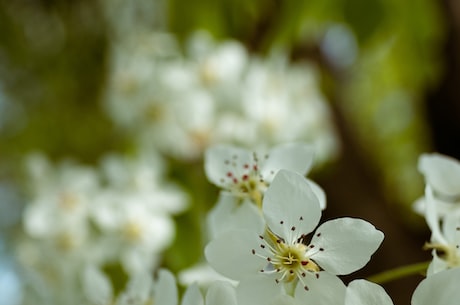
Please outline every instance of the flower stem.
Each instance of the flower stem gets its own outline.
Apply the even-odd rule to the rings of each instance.
[[[381,284],[392,281],[397,279],[416,274],[425,274],[428,267],[430,261],[425,262],[417,263],[399,267],[379,273],[371,276],[366,279],[379,284]]]

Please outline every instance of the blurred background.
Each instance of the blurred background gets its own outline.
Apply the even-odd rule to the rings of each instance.
[[[17,259],[17,240],[24,238],[24,213],[30,200],[30,180],[24,172],[24,161],[30,154],[40,152],[53,164],[70,159],[89,167],[98,167],[107,154],[159,154],[165,168],[164,177],[180,186],[189,199],[189,209],[173,216],[177,238],[167,248],[160,264],[176,272],[199,262],[204,244],[202,219],[217,197],[217,189],[207,182],[203,169],[203,151],[213,143],[230,142],[245,146],[269,146],[293,140],[309,141],[317,150],[317,165],[309,175],[326,191],[329,205],[322,220],[343,216],[362,217],[386,233],[386,239],[367,267],[348,278],[363,277],[402,265],[429,260],[432,255],[421,249],[429,234],[423,219],[412,212],[412,203],[423,194],[423,180],[416,167],[420,153],[436,151],[459,158],[460,112],[459,69],[460,7],[456,1],[338,0],[307,1],[297,0],[214,1],[144,0],[129,1],[117,0],[11,0],[0,2],[0,293],[0,304],[21,304],[21,261]],[[397,304],[409,304],[410,297],[421,276],[412,276],[383,285]]]

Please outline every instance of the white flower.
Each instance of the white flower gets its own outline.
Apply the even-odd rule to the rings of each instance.
[[[87,265],[84,269],[81,278],[83,289],[84,294],[89,303],[89,304],[106,305],[110,304],[112,300],[113,296],[113,289],[109,279],[100,269],[93,265]]]
[[[174,275],[169,271],[165,269],[160,269],[157,274],[157,278],[153,279],[149,272],[145,271],[139,273],[132,278],[125,289],[117,299],[116,305],[138,305],[151,304],[174,305],[178,305],[178,294]]]
[[[218,236],[222,233],[235,228],[256,231],[262,231],[265,225],[264,221],[259,209],[253,204],[247,201],[245,201],[240,204],[236,204],[234,196],[226,192],[221,192],[218,201],[209,213],[207,219],[208,230],[211,238]]]
[[[55,248],[63,253],[81,249],[89,238],[88,211],[92,197],[101,189],[96,172],[89,168],[69,162],[63,162],[54,167],[43,155],[33,155],[26,159],[30,177],[29,181],[31,190],[30,201],[26,207],[23,216],[24,231],[31,237],[39,239]]]
[[[188,287],[184,294],[181,305],[237,305],[236,294],[235,289],[230,283],[221,281],[216,281],[208,288],[204,299],[197,285],[195,283]]]
[[[296,143],[287,143],[273,148],[268,153],[262,154],[237,147],[224,145],[217,145],[208,149],[205,154],[205,171],[209,181],[240,199],[249,199],[256,203],[260,204],[263,194],[277,172],[281,169],[289,170],[303,175],[307,174],[311,168],[313,160],[313,152],[310,146],[306,144]],[[308,179],[308,182],[319,198],[321,206],[325,206],[325,197],[324,193],[318,185]]]
[[[94,198],[94,204],[92,208],[92,216],[97,226],[101,231],[102,235],[98,243],[94,245],[94,251],[99,255],[98,259],[103,261],[113,259],[120,260],[123,266],[128,273],[136,273],[142,270],[153,268],[157,262],[158,254],[172,243],[175,231],[174,224],[171,216],[160,211],[156,207],[151,205],[146,201],[138,197],[133,197],[128,194],[124,194],[119,192],[107,192]]]
[[[420,282],[413,294],[411,300],[411,305],[458,305],[460,297],[460,291],[457,286],[460,280],[460,268],[454,268],[454,269],[443,271],[433,275],[429,276]],[[347,286],[345,305],[393,305],[393,302],[383,288],[376,284],[363,280],[354,280]]]
[[[311,144],[316,154],[318,164],[334,156],[338,150],[338,143],[332,123],[330,111],[319,88],[318,77],[314,67],[306,62],[293,64],[288,61],[286,54],[278,52],[266,58],[260,59],[255,58],[250,62],[242,84],[241,110],[248,121],[253,123],[256,136],[255,138],[247,138],[245,143],[254,145],[260,141],[267,143],[277,143],[291,141],[306,141]]]
[[[336,276],[323,272],[319,272],[319,277],[309,283],[309,290],[305,292],[305,288],[300,285],[296,285],[295,281],[285,285],[281,285],[272,279],[267,277],[252,276],[242,279],[236,289],[238,305],[278,305],[282,304],[299,305],[305,304],[326,305],[331,305],[342,304],[344,300],[346,287],[342,281]]]
[[[456,210],[460,210],[460,162],[457,160],[447,156],[435,153],[430,154],[422,154],[419,159],[418,166],[419,171],[423,174],[427,185],[433,190],[433,199],[436,203],[437,207],[438,215],[441,219],[445,215]],[[415,204],[414,209],[423,215],[426,203],[426,198],[420,198]]]
[[[345,305],[393,305],[392,300],[383,288],[377,284],[370,282],[366,280],[355,280],[350,282],[346,290]]]
[[[240,82],[241,77],[248,61],[248,55],[244,45],[237,41],[229,40],[219,43],[215,42],[209,33],[204,31],[198,31],[192,35],[188,42],[188,56],[195,65],[194,69],[196,74],[199,75],[202,85],[217,90],[217,94],[230,94],[231,90],[235,90]]]
[[[149,209],[158,211],[159,213],[174,214],[184,211],[187,207],[188,203],[186,194],[179,188],[175,185],[166,181],[164,174],[164,163],[166,162],[152,152],[150,152],[130,157],[112,154],[106,155],[101,162],[101,166],[104,177],[107,181],[106,189],[110,192],[119,192],[123,196],[127,196],[131,198],[136,198],[140,201],[144,201],[145,205],[150,207]]]
[[[189,268],[183,270],[178,273],[178,279],[180,284],[184,286],[189,286],[195,283],[201,287],[209,287],[213,283],[217,281],[227,281],[235,285],[238,282],[231,280],[216,272],[209,264],[203,262],[195,265]]]
[[[412,295],[411,304],[414,305],[458,305],[460,298],[460,291],[458,284],[460,281],[460,268],[454,268],[449,270],[443,271],[427,277],[419,284]]]
[[[431,230],[431,237],[430,242],[425,244],[425,249],[433,249],[432,251],[433,259],[428,269],[428,275],[450,268],[460,266],[460,210],[450,212],[450,213],[443,216],[442,223],[439,214],[439,207],[438,202],[434,197],[433,189],[428,185],[425,190],[425,217],[428,225]]]
[[[177,305],[178,301],[177,290],[175,279],[173,275],[170,271],[163,269],[158,270],[158,278],[154,280],[150,274],[145,270],[136,274],[130,278],[124,290],[116,298],[109,277],[94,265],[87,265],[84,270],[81,279],[85,297],[90,305],[139,305],[152,304]]]
[[[208,215],[208,227],[211,238],[221,233],[233,228],[255,230],[259,231],[264,225],[264,221],[261,217],[261,213],[256,207],[261,208],[263,195],[276,173],[281,169],[286,169],[304,175],[310,170],[313,160],[313,152],[311,146],[301,143],[286,143],[273,148],[266,153],[254,152],[238,147],[223,145],[216,145],[207,150],[205,156],[205,171],[209,181],[218,186],[223,190],[220,194],[218,202]],[[318,198],[322,209],[326,207],[326,197],[324,191],[313,181],[305,179]]]
[[[318,299],[318,294],[322,295],[322,290],[317,288],[334,282],[336,277],[331,275],[345,275],[362,268],[379,246],[383,239],[383,233],[367,222],[359,219],[342,218],[326,222],[319,226],[308,244],[308,235],[317,225],[322,215],[318,198],[312,191],[308,182],[299,174],[280,169],[265,194],[262,210],[268,228],[265,232],[258,232],[243,230],[235,230],[224,233],[209,243],[204,252],[209,262],[217,271],[230,278],[237,280],[242,280],[247,277],[257,275],[262,279],[267,279],[273,283],[296,283],[296,299],[300,290],[308,293],[300,293],[300,299]],[[336,296],[340,298],[340,291]],[[325,281],[324,285],[318,283]],[[285,285],[274,285],[280,287]]]

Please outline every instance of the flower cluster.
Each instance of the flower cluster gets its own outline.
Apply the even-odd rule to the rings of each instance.
[[[218,143],[237,143],[251,148],[293,141],[308,141],[314,149],[319,161],[327,161],[336,156],[339,146],[329,108],[319,88],[318,77],[315,67],[307,62],[293,64],[288,61],[285,54],[279,52],[265,58],[260,58],[250,54],[241,43],[234,41],[215,42],[206,32],[198,32],[190,38],[183,52],[172,34],[154,32],[142,32],[122,41],[117,40],[112,47],[111,70],[105,98],[108,113],[118,126],[129,131],[139,146],[149,147],[153,145],[162,152],[180,159],[199,159],[208,146]],[[300,119],[293,120],[294,115]]]
[[[171,217],[187,208],[187,197],[184,192],[172,183],[167,183],[160,169],[161,160],[153,156],[130,158],[118,155],[110,155],[103,159],[99,167],[87,167],[71,162],[67,162],[54,166],[43,155],[33,155],[28,160],[27,166],[29,177],[29,202],[25,208],[23,220],[24,233],[17,243],[16,252],[30,293],[24,294],[31,299],[24,302],[48,304],[81,304],[86,292],[79,283],[88,283],[87,276],[110,266],[120,266],[121,272],[129,278],[137,276],[141,272],[157,268],[161,260],[162,252],[172,243],[175,227]]]

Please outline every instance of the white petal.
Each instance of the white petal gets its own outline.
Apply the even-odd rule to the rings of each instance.
[[[264,305],[268,304],[276,297],[283,293],[283,283],[276,283],[273,277],[262,275],[255,277],[249,277],[242,280],[236,289],[238,302],[238,305]]]
[[[318,184],[313,181],[309,179],[307,179],[307,181],[309,184],[312,190],[315,194],[317,197],[319,201],[321,210],[324,210],[326,207],[326,195],[324,191]]]
[[[460,268],[455,268],[437,273],[430,276],[425,279],[418,285],[413,294],[411,304],[414,305],[455,305],[459,304],[460,296],[460,290],[458,284],[460,281]]]
[[[460,218],[459,216],[460,210],[456,210],[444,216],[442,223],[442,232],[445,238],[449,243],[450,245],[454,246],[460,244],[460,232],[458,228],[460,228]]]
[[[40,204],[32,203],[27,205],[24,213],[24,221],[23,221],[25,228],[26,233],[33,237],[44,237],[51,234],[56,230],[55,225],[55,221],[56,213],[53,213],[53,206],[49,204]]]
[[[269,153],[268,157],[263,164],[261,169],[261,173],[265,180],[271,181],[270,176],[282,169],[293,171],[301,175],[306,175],[312,165],[313,161],[314,149],[310,145],[303,143],[289,143],[280,145],[272,149]]]
[[[207,220],[211,238],[213,238],[227,231],[237,229],[243,229],[258,232],[262,232],[264,228],[264,220],[258,208],[253,204],[246,201],[240,204],[237,203],[237,198],[226,192],[221,192],[217,203],[208,215]]]
[[[206,305],[237,305],[236,292],[235,287],[230,284],[231,283],[219,281],[209,287],[206,296]]]
[[[432,250],[432,254],[433,256],[432,260],[427,269],[427,275],[429,276],[436,273],[443,271],[449,268],[447,261],[444,260],[438,257],[437,253],[436,255],[436,250]]]
[[[126,299],[129,300],[130,298],[138,300],[142,300],[146,301],[151,297],[153,282],[152,278],[148,272],[140,272],[135,274],[131,280],[129,281],[128,286],[125,293],[126,295]]]
[[[312,259],[321,267],[328,272],[339,275],[348,274],[361,268],[369,261],[371,256],[377,249],[383,240],[384,236],[382,232],[377,230],[373,225],[364,220],[351,218],[339,218],[323,223],[316,231],[310,243],[315,246],[309,251]]]
[[[432,196],[432,199],[431,199],[436,207],[436,210],[438,218],[441,218],[448,214],[449,214],[458,210],[460,206],[459,202],[450,202],[437,197]],[[427,215],[426,214],[426,207],[427,203],[426,202],[427,200],[425,196],[424,196],[415,201],[413,205],[413,210],[417,213],[423,216]]]
[[[380,286],[374,283],[364,280],[355,280],[348,284],[347,288],[346,293],[345,305],[370,305],[368,304],[377,305],[394,305],[391,299],[384,289]]]
[[[424,216],[425,214],[425,207],[426,203],[425,201],[425,197],[421,197],[414,202],[412,206],[412,210],[416,212],[418,214]]]
[[[440,243],[446,245],[448,243],[441,231],[440,224],[440,220],[438,212],[438,207],[434,198],[433,191],[431,187],[428,184],[425,188],[425,218],[428,225],[430,229],[432,234],[431,239],[432,242]]]
[[[432,154],[423,154],[419,159],[419,171],[424,175],[427,182],[430,185],[437,191],[448,196],[456,196],[460,194],[460,163],[456,159],[439,154],[434,153]]]
[[[296,289],[295,294],[295,299],[301,304],[330,305],[344,304],[345,294],[346,288],[342,281],[336,276],[329,274],[325,272],[319,272],[319,277],[309,277],[311,278],[306,284],[309,290],[305,290],[304,285],[299,282]]]
[[[269,304],[272,305],[300,305],[294,298],[288,295],[279,295],[273,299]]]
[[[245,276],[257,274],[267,263],[264,259],[252,254],[252,250],[259,251],[260,239],[257,233],[251,231],[241,230],[235,230],[223,233],[217,238],[211,241],[205,248],[205,256],[211,266],[219,273],[232,279],[239,280]]]
[[[179,283],[184,286],[188,286],[196,282],[200,287],[209,287],[213,283],[217,281],[226,281],[235,285],[237,282],[229,279],[218,273],[207,263],[198,263],[184,270],[180,271],[178,275]]]
[[[200,291],[198,286],[195,284],[193,284],[187,288],[183,296],[182,300],[181,305],[204,305],[204,302],[203,297]],[[162,303],[157,303],[160,304]]]
[[[238,177],[243,175],[239,174],[244,170],[243,166],[246,164],[252,164],[253,160],[252,153],[247,150],[241,148],[223,145],[217,145],[208,149],[205,153],[205,161],[204,159],[205,172],[209,181],[220,187],[225,188],[231,183],[227,175],[229,172]]]
[[[176,283],[174,276],[170,271],[164,269],[160,269],[158,273],[158,279],[154,286],[154,296],[155,304],[174,305],[178,305],[178,295]]]
[[[93,266],[87,266],[84,271],[82,280],[83,284],[84,293],[88,301],[93,304],[109,304],[111,301],[113,293],[111,284],[107,276],[97,268]]]
[[[306,179],[302,176],[296,173],[285,170],[280,170],[267,190],[264,196],[263,203],[263,211],[268,226],[273,232],[281,237],[291,239],[295,239],[302,234],[310,233],[316,226],[320,220],[321,214],[320,206],[318,198],[311,189]]]

